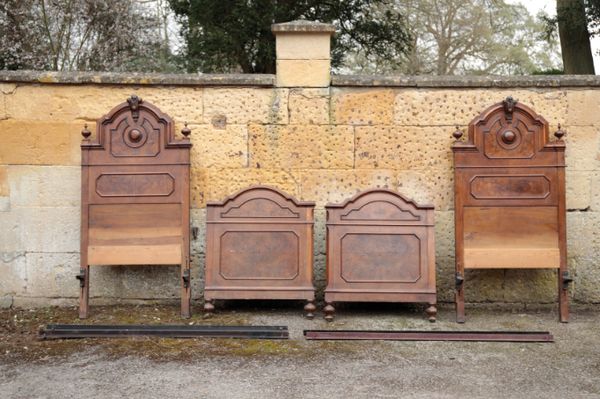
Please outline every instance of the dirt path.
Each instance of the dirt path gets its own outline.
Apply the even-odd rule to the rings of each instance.
[[[241,312],[224,311],[208,322],[219,324],[255,324],[288,325],[293,336],[290,341],[197,340],[153,339],[66,341],[34,341],[34,324],[61,321],[72,322],[73,309],[59,309],[31,312],[5,312],[0,314],[4,321],[12,317],[13,321],[5,325],[0,342],[0,398],[7,398],[246,398],[456,398],[600,398],[600,311],[577,309],[571,324],[558,324],[553,311],[517,313],[495,310],[471,311],[468,324],[462,327],[453,322],[451,309],[442,310],[437,324],[428,324],[419,313],[389,308],[376,312],[371,308],[355,308],[342,311],[333,326],[319,320],[305,321],[289,308],[273,310],[243,308]],[[303,328],[442,329],[500,329],[550,330],[557,341],[553,344],[413,342],[306,342],[301,337]],[[172,323],[181,321],[170,315],[174,308],[143,308],[119,307],[98,309],[90,322],[122,322],[133,313],[138,322],[158,322]],[[198,315],[192,322],[205,323]]]

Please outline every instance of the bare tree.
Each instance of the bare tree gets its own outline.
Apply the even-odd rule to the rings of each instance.
[[[0,68],[7,69],[96,70],[124,71],[129,70],[164,70],[168,62],[169,51],[161,31],[162,26],[154,12],[140,2],[132,0],[5,0],[0,3],[0,46],[3,50],[0,60]]]
[[[537,20],[521,5],[508,4],[503,0],[396,0],[395,7],[401,14],[407,16],[410,35],[413,39],[411,51],[406,54],[399,54],[397,58],[375,63],[356,56],[351,59],[360,71],[381,73],[396,72],[411,74],[433,74],[442,75],[465,74],[526,74],[541,70],[560,69],[560,58],[555,37],[544,41],[545,23]],[[352,70],[349,65],[345,71]]]

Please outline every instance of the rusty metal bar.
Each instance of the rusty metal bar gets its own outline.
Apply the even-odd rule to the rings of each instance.
[[[287,326],[221,326],[173,325],[78,325],[50,324],[40,331],[40,339],[90,338],[118,338],[136,336],[169,337],[174,338],[195,338],[199,337],[214,338],[264,339],[289,339],[289,334]]]
[[[390,331],[356,330],[304,330],[304,335],[307,340],[385,340],[408,341],[460,341],[483,342],[554,342],[553,336],[548,332],[526,331]]]

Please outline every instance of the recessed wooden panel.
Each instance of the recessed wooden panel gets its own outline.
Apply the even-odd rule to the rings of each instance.
[[[299,213],[294,211],[286,204],[281,204],[268,198],[253,198],[246,201],[238,206],[229,208],[228,210],[221,213],[222,218],[265,218],[269,219],[276,218],[299,218]]]
[[[407,220],[416,221],[420,220],[420,217],[409,210],[401,209],[395,204],[385,201],[377,201],[368,203],[359,209],[350,210],[347,214],[341,216],[342,220],[368,220],[372,221],[375,220],[390,221],[388,220],[397,221],[405,221]]]
[[[114,129],[110,129],[110,152],[115,157],[155,157],[160,151],[160,128],[154,125],[144,114],[136,123],[131,123],[131,119],[125,117],[118,122]]]
[[[425,302],[431,304],[427,311],[431,319],[435,319],[436,309],[435,261],[433,221],[433,205],[419,205],[395,192],[383,189],[374,189],[360,193],[340,204],[330,204],[326,206],[327,214],[327,286],[325,290],[325,300],[327,304],[324,310],[327,320],[332,320],[334,311],[333,303],[337,301]]]
[[[138,173],[134,174],[103,174],[99,176],[96,182],[96,192],[103,197],[133,197],[156,196],[169,196],[174,190],[174,179],[169,173]]]
[[[87,127],[82,131],[82,211],[81,266],[80,317],[87,318],[89,297],[89,265],[176,265],[180,266],[181,302],[181,315],[189,318],[191,299],[189,237],[190,226],[189,209],[190,142],[188,129],[182,139],[175,138],[172,120],[152,105],[133,95],[125,103],[119,104],[97,122],[96,137],[92,139]]]
[[[455,179],[455,193],[456,297],[457,321],[465,322],[465,269],[491,269],[495,268],[512,269],[540,268],[559,269],[558,278],[559,313],[561,321],[568,321],[568,285],[569,279],[566,258],[565,157],[564,131],[560,130],[555,133],[556,140],[550,142],[548,122],[528,107],[509,97],[502,102],[491,106],[469,124],[467,141],[460,140],[462,133],[458,130],[454,135],[458,140],[453,144]]]
[[[314,289],[312,281],[313,235],[313,215],[314,203],[301,202],[273,188],[264,186],[253,186],[227,198],[222,202],[207,203],[207,241],[205,275],[206,282],[204,294],[205,300],[205,309],[208,313],[214,309],[212,302],[216,299],[304,299],[308,301],[306,309],[310,316],[314,310]]]
[[[487,175],[483,176],[475,176],[471,181],[471,195],[476,199],[544,199],[550,195],[550,180],[545,176],[517,175]]]
[[[294,232],[274,231],[229,231],[221,236],[220,245],[220,275],[227,280],[239,279],[244,280],[292,280],[299,275],[299,244],[298,237]]]
[[[498,118],[488,130],[484,130],[484,152],[487,157],[491,159],[528,159],[533,157],[535,152],[535,132],[539,127],[535,126],[529,127],[521,120],[517,118],[509,121]]]
[[[421,276],[421,266],[420,259],[421,250],[419,238],[413,234],[346,234],[341,240],[341,278],[348,283],[372,282],[389,283],[397,282],[404,283],[415,283]]]

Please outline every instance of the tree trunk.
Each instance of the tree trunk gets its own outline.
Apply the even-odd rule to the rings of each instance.
[[[589,32],[587,28],[587,20],[583,0],[557,0],[557,15],[563,62],[565,74],[595,74],[590,43]]]

